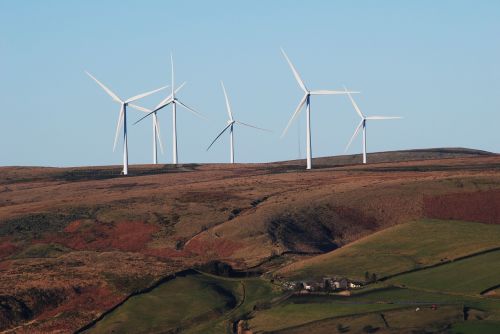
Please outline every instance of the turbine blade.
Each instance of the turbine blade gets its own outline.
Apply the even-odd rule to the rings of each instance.
[[[173,53],[172,51],[170,55],[171,57],[171,78],[172,90],[172,94],[171,92],[172,97],[175,97],[174,84],[174,64],[173,57]]]
[[[388,116],[369,116],[365,118],[371,120],[382,120],[397,119],[401,119],[404,117]]]
[[[132,104],[131,103],[127,105],[131,107],[134,109],[148,113],[152,112],[152,110],[146,108],[138,105]]]
[[[170,103],[172,102],[172,95],[170,95],[168,96],[158,104],[155,108],[155,110],[158,110],[164,107]]]
[[[245,123],[239,121],[235,121],[235,123],[245,126],[253,128],[264,131],[271,132],[273,131],[266,129],[258,127]]]
[[[356,94],[361,92],[353,91],[349,92],[345,91],[329,90],[314,90],[309,92],[312,95],[342,95],[350,93],[351,94],[355,93]]]
[[[155,110],[159,110],[166,106],[172,102],[172,94],[171,94],[168,96],[158,104],[155,108]],[[175,88],[174,94],[181,90],[186,83],[187,82],[183,82],[176,90]]]
[[[89,72],[85,71],[85,73],[95,81],[108,95],[112,97],[112,99],[116,101],[116,102],[123,103],[123,101],[113,92],[97,79],[91,74]]]
[[[197,116],[203,119],[207,119],[205,117],[198,112],[193,109],[190,107],[186,105],[180,101],[176,99],[175,102],[176,103],[177,103],[183,107],[187,110],[191,112]]]
[[[233,121],[233,116],[232,114],[230,105],[226,90],[224,85],[222,81],[221,80],[221,85],[224,93],[226,104],[226,106],[230,121]]]
[[[299,103],[294,113],[290,119],[288,123],[281,136],[281,139],[285,135],[293,121],[298,114],[299,114],[303,107],[306,101],[308,94],[305,94],[304,96]]]
[[[174,102],[175,101],[171,99],[167,101],[167,102],[156,107],[152,112],[155,112],[160,110],[164,108]]]
[[[360,117],[364,119],[365,117],[359,108],[357,104],[352,97],[350,92],[348,92],[346,87],[344,85],[344,89],[348,96],[356,112]]]
[[[208,151],[211,147],[224,132],[234,124],[232,123],[231,123],[227,125],[217,136],[211,143],[206,150]]]
[[[160,148],[161,153],[164,154],[164,151],[162,142],[160,134],[159,121],[158,122],[157,118],[153,118],[154,126],[155,124],[157,138]]]
[[[281,50],[281,51],[288,63],[299,85],[304,92],[306,92],[308,91],[305,85],[298,72],[292,63],[283,49],[282,47]]]
[[[133,125],[135,125],[144,119],[151,115],[157,111],[161,109],[162,108],[158,108],[150,112],[144,116],[140,118],[140,119],[133,123]],[[163,105],[162,109],[164,107]]]
[[[361,121],[355,130],[355,131],[350,140],[344,152],[348,152],[347,151],[349,148],[352,142],[355,138],[359,132],[359,131],[363,124],[364,120],[361,120]]]
[[[115,134],[115,138],[113,148],[113,152],[115,151],[118,139],[119,133],[121,127],[124,111],[124,106],[122,103],[119,116],[117,125]]]
[[[155,90],[140,94],[130,98],[125,101],[125,103],[127,103],[135,101],[150,95],[162,90],[168,87],[169,86],[163,86],[163,87],[156,89]]]
[[[187,82],[183,82],[177,89],[175,89],[174,93],[177,94],[177,93],[186,83]]]

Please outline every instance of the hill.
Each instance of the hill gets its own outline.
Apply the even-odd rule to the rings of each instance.
[[[379,279],[397,274],[451,261],[472,254],[476,254],[491,250],[500,249],[500,225],[494,225],[456,221],[422,220],[402,224],[385,229],[351,243],[337,250],[302,261],[298,261],[279,270],[277,274],[292,278],[305,280],[314,278],[319,279],[324,276],[348,277],[359,280],[365,280],[365,273],[375,274]],[[491,270],[491,261],[486,261],[485,265]],[[408,274],[409,277],[421,275],[420,273]],[[476,276],[480,273],[476,270]]]
[[[421,149],[381,152],[373,152],[367,154],[367,159],[371,164],[376,163],[399,162],[425,160],[444,159],[470,157],[487,156],[492,156],[491,152],[479,150],[463,148],[432,148],[430,149]],[[358,164],[362,161],[362,154],[355,154],[353,155],[347,155],[327,157],[319,157],[313,159],[316,167],[321,166],[349,165]],[[304,165],[306,160],[294,160],[292,161],[281,162],[284,164],[294,164],[298,163]]]
[[[374,233],[400,224],[423,219],[448,219],[497,224],[500,210],[500,157],[486,152],[460,149],[439,149],[373,154],[368,157],[382,162],[365,165],[351,163],[356,157],[317,158],[314,162],[318,169],[306,171],[300,161],[260,164],[189,164],[185,165],[131,166],[129,177],[119,177],[119,167],[56,168],[20,167],[0,167],[0,306],[0,329],[16,328],[16,332],[73,331],[88,323],[135,292],[148,288],[171,274],[214,260],[230,264],[234,269],[259,271],[276,270],[296,261],[331,251]]]

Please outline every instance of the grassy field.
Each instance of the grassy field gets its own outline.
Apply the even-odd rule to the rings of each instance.
[[[306,333],[323,334],[340,333],[344,332],[349,333],[363,333],[363,329],[371,328],[378,333],[380,333],[380,329],[384,327],[385,325],[379,313],[371,313],[369,314],[332,318],[322,320],[297,326],[286,328],[282,330],[273,331],[274,334],[301,334]]]
[[[422,220],[392,227],[369,236],[332,252],[292,264],[278,271],[278,275],[283,275],[296,279],[320,278],[326,275],[339,276],[345,276],[357,279],[364,279],[365,272],[374,273],[380,278],[389,275],[434,264],[484,250],[500,246],[500,225],[490,225],[477,223],[454,221],[428,220]]]
[[[235,281],[223,280],[215,280],[210,277],[200,274],[176,278],[161,285],[148,293],[135,296],[131,298],[121,306],[107,316],[94,327],[90,329],[87,333],[151,333],[184,328],[201,321],[206,321],[219,316],[237,305],[241,294],[241,284]]]
[[[388,324],[392,333],[398,333],[404,329],[435,329],[462,322],[464,317],[464,307],[468,309],[468,316],[471,323],[470,327],[482,326],[483,322],[476,320],[481,319],[499,320],[500,314],[500,300],[490,299],[477,296],[467,296],[392,287],[383,287],[366,292],[359,292],[349,297],[317,295],[296,296],[273,308],[259,311],[253,313],[253,318],[249,320],[250,329],[254,331],[274,331],[286,333],[327,333],[336,332],[338,326],[348,327],[354,332],[361,332],[365,326],[380,327],[380,314],[384,314],[384,319]],[[437,306],[436,311],[429,308],[433,304]],[[417,307],[421,310],[415,311]]]
[[[255,306],[269,301],[280,294],[276,287],[268,282],[259,278],[241,279],[226,278],[200,273],[192,275],[180,276],[159,286],[150,292],[132,297],[122,305],[105,317],[85,333],[151,333],[180,330],[184,333],[224,333],[231,327],[232,321],[251,311]]]
[[[333,302],[309,303],[302,303],[288,302],[263,311],[256,312],[255,317],[249,320],[250,329],[255,332],[264,331],[277,331],[315,321],[329,318],[350,315],[401,308],[402,306],[398,305],[370,303],[371,304],[349,304],[332,301]]]
[[[395,277],[388,282],[390,282],[416,288],[459,293],[462,294],[477,294],[486,289],[500,284],[500,251],[496,251],[449,263],[440,266]]]
[[[429,307],[422,307],[418,311],[413,307],[377,312],[360,315],[330,318],[276,331],[276,334],[284,333],[291,334],[308,333],[323,334],[340,333],[344,332],[349,333],[403,333],[410,332],[415,329],[424,330],[431,333],[435,330],[439,331],[447,327],[449,323],[462,322],[463,314],[461,308],[454,305],[449,305],[434,310]]]
[[[420,303],[435,304],[456,303],[463,304],[468,300],[468,297],[457,295],[452,295],[429,291],[421,291],[408,288],[390,287],[385,287],[381,286],[380,288],[365,292],[361,290],[349,297],[348,300],[353,301],[368,301],[373,302],[396,303],[402,304],[409,303],[413,303],[417,304]]]
[[[500,321],[468,321],[466,322],[458,323],[452,326],[452,333],[457,334],[478,334],[476,333],[485,334],[498,334],[500,331]]]
[[[360,291],[348,298],[349,300],[357,302],[362,301],[393,303],[403,305],[411,303],[418,304],[455,304],[484,311],[491,315],[500,316],[500,300],[491,298],[486,298],[478,296],[472,296],[457,294],[451,294],[434,291],[425,291],[407,288],[389,287],[386,288],[382,287],[380,288],[366,292]]]
[[[186,333],[213,334],[228,333],[230,332],[232,323],[238,319],[240,319],[253,310],[255,306],[260,307],[267,305],[275,298],[279,297],[282,293],[280,289],[273,285],[269,282],[259,278],[241,279],[235,279],[214,277],[212,279],[238,282],[242,287],[242,291],[244,291],[244,295],[240,295],[240,304],[236,307],[224,315],[210,321],[199,324],[189,329]]]

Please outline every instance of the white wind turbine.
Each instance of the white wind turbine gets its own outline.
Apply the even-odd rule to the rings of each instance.
[[[357,114],[360,116],[361,120],[359,124],[356,128],[345,150],[346,153],[354,139],[358,134],[361,126],[363,130],[363,164],[367,163],[366,140],[366,124],[367,120],[379,120],[396,119],[400,119],[403,117],[381,116],[365,116],[361,111],[349,92],[348,92],[346,88],[344,87],[345,90]]]
[[[303,108],[304,104],[306,104],[306,127],[307,131],[306,138],[307,165],[307,169],[312,169],[312,160],[311,137],[310,112],[310,95],[334,95],[347,94],[347,91],[325,90],[311,90],[307,89],[304,83],[299,74],[290,60],[283,49],[281,50],[289,65],[300,87],[304,91],[304,95],[291,118],[288,123],[281,136],[282,137],[284,136],[295,118],[300,113]],[[359,93],[357,92],[351,92],[354,93]]]
[[[130,106],[136,109],[153,115],[152,121],[153,133],[153,164],[157,164],[158,163],[157,158],[158,154],[157,153],[157,144],[159,144],[161,153],[163,154],[164,152],[160,134],[159,122],[158,120],[156,111],[151,110],[137,105],[132,105]]]
[[[172,116],[173,138],[173,164],[178,164],[177,141],[176,113],[176,108],[177,104],[201,118],[205,118],[202,115],[176,98],[175,94],[183,87],[185,83],[184,83],[176,89],[174,89],[174,69],[173,56],[171,53],[171,68],[172,72],[171,74],[172,90],[170,95],[158,104],[159,105],[148,114],[137,121],[133,124],[136,124],[145,118],[152,114],[156,114],[156,112],[162,109],[172,103]]]
[[[115,150],[118,138],[119,131],[121,126],[123,125],[123,175],[128,175],[128,151],[127,128],[127,106],[135,107],[131,102],[135,101],[150,95],[164,89],[169,86],[165,86],[155,90],[137,95],[125,100],[120,99],[119,97],[87,71],[86,70],[86,74],[92,78],[114,101],[120,103],[121,107],[117,125],[116,130],[114,143],[113,148],[113,153]]]
[[[229,129],[230,131],[230,162],[234,165],[234,137],[233,133],[234,125],[237,124],[257,129],[265,131],[271,131],[266,129],[265,129],[241,122],[234,119],[233,116],[230,105],[226,90],[222,81],[221,80],[221,85],[224,93],[226,105],[227,110],[229,118],[226,126],[217,136],[208,147],[207,152],[211,147],[224,132]]]

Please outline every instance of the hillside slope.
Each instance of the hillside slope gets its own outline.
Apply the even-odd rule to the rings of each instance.
[[[376,274],[379,279],[401,273],[448,262],[472,254],[476,254],[492,250],[500,250],[500,224],[487,224],[457,221],[421,220],[402,224],[385,229],[351,243],[340,249],[305,260],[293,263],[278,270],[276,274],[295,279],[320,279],[325,276],[338,277],[348,277],[352,279],[365,280],[365,273]]]
[[[3,306],[0,310],[0,330],[18,326],[16,332],[48,331],[58,329],[69,331],[80,327],[133,292],[147,287],[169,274],[212,260],[222,260],[241,270],[267,263],[283,253],[285,261],[329,251],[388,227],[422,218],[437,218],[475,221],[493,224],[498,223],[500,204],[500,156],[478,151],[440,149],[410,152],[380,153],[380,159],[388,162],[361,165],[342,162],[345,157],[316,159],[317,169],[306,171],[300,162],[261,164],[238,164],[132,166],[128,177],[119,177],[119,167],[65,168],[10,167],[0,168],[0,297]],[[376,161],[377,153],[369,157]],[[419,159],[410,159],[415,153]]]

